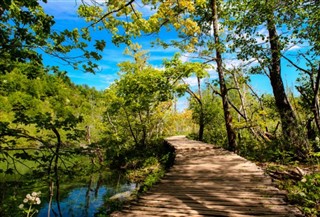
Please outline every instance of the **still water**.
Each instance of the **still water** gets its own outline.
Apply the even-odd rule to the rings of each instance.
[[[68,191],[67,195],[59,202],[60,207],[61,211],[61,216],[67,217],[71,216],[78,217],[93,217],[99,213],[107,210],[111,208],[104,202],[107,198],[118,193],[124,192],[135,188],[135,184],[123,184],[117,187],[112,187],[107,185],[103,185],[98,188],[95,183],[89,190],[88,187],[78,187],[74,186],[72,190]],[[38,215],[40,217],[48,217],[49,204],[46,202],[41,208]],[[58,206],[56,202],[53,202],[51,206],[50,212],[50,216],[60,216]]]
[[[107,200],[114,195],[120,193],[134,190],[137,185],[127,182],[121,172],[114,171],[112,172],[106,168],[101,166],[95,167],[87,166],[91,161],[83,157],[73,157],[80,161],[73,160],[72,164],[67,164],[68,172],[62,163],[57,171],[51,171],[51,175],[48,175],[47,171],[42,168],[38,169],[39,165],[32,166],[32,168],[37,168],[29,171],[20,165],[16,165],[20,170],[20,174],[11,174],[0,173],[0,217],[18,217],[27,216],[23,209],[28,210],[29,205],[23,201],[27,194],[42,191],[40,196],[41,204],[32,206],[35,212],[33,216],[44,217],[91,217],[100,216],[110,209],[110,205]],[[0,169],[4,170],[9,164],[0,164]],[[30,168],[33,162],[25,162]],[[24,208],[20,209],[19,205],[24,204]],[[73,166],[70,173],[71,165]]]
[[[111,196],[117,193],[124,192],[129,190],[133,190],[135,186],[134,184],[123,184],[117,188],[109,187],[107,185],[103,185],[96,189],[94,189],[98,186],[91,186],[94,188],[89,190],[87,187],[76,187],[68,192],[68,194],[60,201],[61,215],[67,217],[71,216],[80,217],[91,217],[95,216],[98,212],[105,211],[102,209],[109,209],[108,204],[103,203],[108,196]],[[45,203],[40,210],[38,216],[41,217],[48,217],[48,211],[49,207],[48,203]],[[53,201],[50,211],[50,216],[55,216],[59,213],[57,203]]]

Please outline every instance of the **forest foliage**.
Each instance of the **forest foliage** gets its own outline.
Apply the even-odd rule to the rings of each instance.
[[[186,134],[195,139],[219,145],[253,160],[278,162],[286,164],[296,162],[318,164],[320,155],[320,129],[319,96],[320,74],[319,1],[273,0],[268,1],[170,0],[160,1],[146,0],[90,1],[79,1],[78,15],[88,22],[87,28],[57,32],[53,30],[54,17],[45,13],[38,0],[3,0],[0,5],[0,155],[0,161],[5,162],[8,158],[7,149],[31,148],[49,148],[54,155],[51,161],[58,160],[59,149],[86,147],[104,150],[104,163],[116,168],[137,169],[163,162],[168,155],[159,146],[163,137],[176,134]],[[104,31],[112,36],[112,42],[117,45],[127,44],[126,53],[132,60],[119,63],[119,78],[102,92],[84,85],[76,85],[70,79],[67,72],[56,66],[48,66],[43,63],[43,54],[58,59],[70,65],[80,72],[95,73],[107,41],[91,39],[90,31]],[[181,51],[163,62],[163,70],[148,64],[148,54],[134,40],[144,34],[158,35],[163,29],[177,32],[179,37],[168,42],[157,37],[153,43],[164,48],[174,47]],[[298,95],[286,88],[282,76],[282,62],[290,65],[292,70],[301,73],[295,85]],[[271,82],[272,93],[259,94],[253,87],[249,77],[256,74],[263,75]],[[189,107],[182,112],[178,112],[176,107],[177,97],[188,95]],[[309,188],[309,182],[319,182],[319,175],[309,175],[306,182],[299,183],[297,188]],[[312,195],[312,214],[319,212],[319,197]],[[189,62],[181,61],[181,53],[186,53],[193,57]],[[234,66],[228,63],[229,58],[237,59],[244,64]],[[299,48],[295,56],[290,56],[290,50],[295,46]],[[197,85],[193,86],[188,83],[188,78],[196,79]],[[150,8],[149,15],[143,14],[141,7]],[[12,173],[12,165],[8,164],[5,173]]]

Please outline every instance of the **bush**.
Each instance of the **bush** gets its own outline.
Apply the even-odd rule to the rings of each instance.
[[[305,214],[307,216],[319,216],[320,214],[320,173],[314,173],[316,174],[311,174],[304,177],[302,180],[295,183],[286,184],[286,188],[288,191],[288,200],[292,203],[297,204]]]

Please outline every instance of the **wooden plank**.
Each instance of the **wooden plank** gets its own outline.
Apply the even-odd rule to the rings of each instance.
[[[265,214],[287,214],[288,212],[288,207],[283,206],[279,205],[267,204],[269,205],[251,206],[230,205],[214,204],[192,203],[171,204],[167,203],[168,204],[162,203],[133,203],[134,207],[139,207],[143,210],[145,206],[146,208],[151,210],[159,208],[164,209],[177,210],[177,209],[181,210],[182,209],[186,211],[196,210],[201,213],[210,213],[213,211],[223,212],[227,209],[229,213],[254,214],[260,215]]]
[[[118,216],[135,217],[156,217],[154,216],[163,217],[196,217],[213,216],[212,214],[210,215],[199,215],[193,214],[193,215],[177,213],[173,213],[167,214],[169,213],[150,212],[146,211],[130,210],[131,211],[126,210],[121,213],[117,213],[113,214],[114,217]],[[221,213],[217,212],[213,215],[216,217],[227,217],[225,216],[232,217],[248,217],[248,215],[239,214],[231,213]],[[285,217],[289,215],[274,214],[270,215],[268,214],[264,214],[266,215],[261,215],[259,216],[268,217]]]
[[[197,190],[202,191],[229,190],[234,190],[232,191],[239,190],[263,190],[276,191],[283,192],[277,188],[273,185],[262,185],[264,184],[252,185],[253,184],[245,185],[243,184],[235,186],[235,185],[228,183],[219,183],[219,185],[198,186],[196,186],[194,184],[186,185],[188,184],[183,185],[179,185],[179,189],[181,190],[185,189],[186,190]],[[160,183],[155,186],[151,189],[165,189],[163,188],[170,189],[177,189],[177,185],[167,185],[163,183]]]
[[[274,215],[279,214],[284,215],[288,214],[288,210],[284,209],[274,211],[266,209],[265,210],[257,209],[238,210],[228,209],[222,209],[218,210],[214,209],[206,209],[204,208],[200,209],[196,207],[190,209],[186,209],[186,207],[167,208],[159,207],[149,207],[137,205],[135,206],[130,207],[130,210],[145,211],[162,213],[167,213],[169,214],[174,213],[178,213],[190,215],[209,215],[213,216],[220,215],[224,215],[228,216],[232,213],[235,214],[252,215],[257,216],[269,214],[267,215]]]
[[[236,217],[253,216],[264,216],[268,217],[287,216],[302,216],[300,211],[296,208],[285,203],[285,193],[275,188],[270,178],[258,166],[235,154],[208,144],[195,141],[188,140],[183,137],[172,137],[167,140],[176,148],[176,159],[175,164],[157,186],[151,189],[148,193],[141,195],[138,200],[120,212],[113,213],[111,216],[134,216],[138,217],[143,216],[192,216],[196,217],[203,216],[232,216]]]
[[[198,200],[200,203],[208,205],[216,204],[218,205],[233,206],[236,204],[248,206],[253,206],[270,205],[286,205],[286,203],[283,199],[279,198],[266,199],[260,200],[247,199],[242,199],[240,200],[235,198],[231,198],[227,200],[218,200],[212,201],[202,200]],[[139,198],[139,200],[138,201],[144,204],[145,203],[155,204],[159,203],[168,204],[166,203],[172,204],[176,204],[187,203],[194,200],[190,199],[184,199],[183,201],[177,198],[173,198],[163,197],[164,198],[159,198],[151,200],[143,198]]]
[[[160,193],[152,194],[142,197],[145,199],[149,199],[151,200],[156,198],[165,197],[170,197],[182,199],[191,198],[201,198],[207,200],[216,200],[218,199],[223,200],[227,200],[230,198],[241,200],[242,199],[250,199],[261,200],[269,198],[272,198],[283,199],[284,197],[274,195],[263,194],[259,195],[257,194],[255,195],[248,192],[243,193],[239,194],[236,193],[229,195],[225,193],[219,193],[208,195],[198,194],[200,195],[190,194],[182,194],[178,192],[176,193],[171,194],[165,193]]]

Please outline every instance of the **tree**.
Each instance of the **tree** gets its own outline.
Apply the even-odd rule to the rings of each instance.
[[[303,106],[306,110],[311,112],[313,115],[313,120],[315,121],[317,128],[319,134],[320,132],[320,123],[319,102],[319,96],[320,74],[320,64],[317,69],[317,65],[310,61],[309,60],[309,65],[310,69],[305,69],[300,67],[296,64],[290,60],[289,60],[295,67],[303,73],[301,73],[301,77],[297,79],[298,83],[296,87],[298,91],[299,91],[301,95],[301,99]],[[309,131],[310,133],[310,127],[306,127]],[[310,121],[309,119],[308,122]]]
[[[293,19],[289,20],[293,30],[292,34],[298,39],[297,44],[302,44],[307,41],[308,46],[308,50],[304,54],[308,54],[316,58],[319,57],[320,51],[320,38],[318,29],[319,23],[320,14],[319,10],[320,2],[316,0],[308,0],[304,1],[291,1],[287,6],[287,11],[291,12],[290,14]],[[301,25],[302,22],[305,25]]]
[[[230,31],[234,31],[235,34],[229,36],[233,44],[233,51],[238,51],[238,58],[247,61],[253,59],[260,64],[253,67],[252,71],[256,73],[264,72],[270,79],[277,108],[281,118],[283,137],[288,141],[283,149],[290,150],[293,143],[301,156],[304,155],[307,148],[305,138],[299,134],[299,124],[296,116],[286,94],[281,75],[281,55],[284,49],[288,46],[291,41],[291,35],[279,34],[277,28],[281,27],[290,30],[292,15],[289,10],[298,6],[296,1],[249,1],[228,1],[228,7],[232,9],[232,18],[228,23]]]
[[[101,28],[105,28],[113,34],[113,42],[117,44],[122,43],[131,44],[131,38],[140,36],[142,32],[149,33],[158,33],[163,26],[175,29],[179,34],[181,40],[170,41],[171,45],[179,47],[182,51],[195,52],[195,46],[200,46],[205,44],[208,46],[206,50],[210,60],[216,62],[218,71],[225,118],[230,150],[235,150],[236,146],[235,133],[232,127],[232,119],[229,110],[229,106],[227,100],[227,89],[225,84],[222,58],[223,46],[220,42],[219,29],[219,15],[218,6],[222,2],[212,1],[208,2],[204,0],[165,1],[161,2],[147,0],[140,2],[144,5],[150,5],[154,10],[152,15],[146,18],[142,15],[134,1],[117,1],[117,3],[111,2],[106,2],[106,12],[102,10],[98,4],[91,6],[84,5],[79,8],[79,14],[91,22],[91,26],[97,25]],[[214,35],[213,40],[204,39],[210,31],[211,24],[213,24]],[[169,46],[168,43],[158,40],[159,43],[165,47]],[[214,57],[210,56],[214,49],[216,52]],[[128,19],[121,19],[120,16],[126,16]],[[121,27],[125,30],[120,32]]]
[[[35,65],[41,65],[41,56],[35,49],[46,44],[51,32],[51,27],[54,23],[53,17],[44,13],[38,1],[34,0],[24,0],[22,1],[2,1],[0,12],[0,54],[1,58],[0,67],[2,73],[10,72],[14,66],[11,62],[30,62]]]
[[[176,41],[172,41],[175,45],[187,50],[192,50],[197,42],[197,33],[199,33],[200,29],[197,25],[197,23],[190,18],[190,14],[196,10],[196,7],[204,7],[205,3],[205,0],[182,0],[178,2],[170,0],[162,1],[162,2],[151,0],[144,0],[138,3],[136,0],[129,0],[109,1],[102,4],[95,0],[91,0],[91,4],[86,4],[85,2],[78,8],[78,13],[81,17],[85,18],[87,22],[90,22],[89,28],[97,28],[101,30],[106,30],[112,34],[112,42],[116,44],[124,43],[128,45],[132,44],[132,39],[140,36],[144,33],[158,33],[165,26],[168,30],[172,28],[184,35],[188,36],[188,40]],[[151,15],[145,16],[140,9],[144,7],[151,8]]]
[[[72,111],[67,111],[68,106],[62,106],[60,101],[54,101],[68,92],[62,94],[58,88],[58,84],[57,80],[61,81],[67,88],[76,89],[64,72],[59,71],[58,67],[54,66],[48,67],[44,66],[42,59],[42,55],[49,55],[62,60],[76,68],[81,61],[83,70],[92,72],[97,65],[91,59],[97,60],[101,58],[99,51],[102,51],[105,45],[104,41],[96,41],[95,46],[97,51],[91,51],[86,49],[88,45],[85,43],[91,40],[90,36],[84,28],[81,33],[76,29],[72,30],[65,30],[60,33],[54,31],[50,28],[54,25],[54,18],[46,14],[38,1],[34,0],[26,1],[14,1],[4,1],[0,8],[0,69],[5,81],[1,83],[2,96],[6,101],[11,100],[7,106],[6,112],[15,118],[8,119],[18,124],[32,125],[40,131],[44,129],[51,130],[56,134],[56,129],[74,127],[78,122],[77,117],[73,116]],[[1,120],[2,132],[13,132],[8,122]],[[67,55],[73,50],[78,50],[81,54],[78,59]],[[41,100],[56,107],[52,110],[46,109]],[[37,108],[34,113],[30,110],[32,106],[43,109],[37,115]],[[56,77],[50,76],[48,72],[56,74]],[[51,80],[56,86],[50,84],[49,80]],[[21,131],[20,134],[14,134],[18,137],[21,136]],[[62,97],[62,103],[66,100]]]
[[[159,114],[158,108],[161,104],[161,103],[172,99],[172,86],[168,76],[165,71],[155,69],[147,63],[147,57],[145,52],[141,51],[127,51],[134,58],[134,62],[123,62],[119,64],[121,77],[111,87],[106,90],[106,93],[109,97],[106,113],[106,121],[111,126],[110,130],[117,134],[116,137],[123,137],[122,133],[129,132],[131,138],[136,146],[146,146],[155,137],[155,133],[154,129],[162,118]]]
[[[222,130],[216,128],[221,128],[221,124],[225,123],[220,121],[219,115],[223,116],[223,112],[222,108],[221,103],[218,102],[219,98],[208,89],[202,90],[201,105],[196,98],[192,97],[189,98],[189,109],[192,110],[192,119],[199,125],[199,129],[198,138],[200,141],[211,142],[215,142],[219,141],[221,144],[225,144],[226,140],[222,141],[220,140],[225,132]],[[214,127],[216,132],[222,132],[224,133],[220,136],[214,134],[215,138],[212,138],[212,136],[215,132],[210,132]],[[219,124],[215,125],[218,121]]]
[[[101,59],[99,52],[103,50],[105,45],[105,41],[96,40],[95,46],[96,51],[88,50],[88,43],[91,39],[87,30],[83,28],[80,32],[78,29],[70,30],[66,29],[60,32],[53,31],[51,27],[55,24],[54,17],[45,13],[39,1],[35,0],[16,0],[6,1],[1,1],[0,14],[0,69],[2,73],[10,72],[14,68],[16,63],[29,63],[35,67],[43,67],[42,58],[43,55],[49,55],[53,58],[60,60],[76,68],[79,68],[85,71],[93,73],[98,66],[94,61]],[[70,54],[73,50],[77,50],[77,57]],[[28,78],[36,77],[36,74],[30,74]],[[41,1],[46,3],[46,0]]]
[[[212,0],[211,3],[212,17],[213,27],[214,41],[216,45],[216,55],[215,59],[217,66],[217,70],[219,77],[220,92],[224,111],[225,121],[227,132],[229,144],[229,149],[233,151],[237,150],[236,149],[236,136],[234,130],[232,126],[232,117],[229,110],[228,97],[228,90],[225,83],[222,58],[221,52],[222,52],[220,43],[219,30],[219,24],[218,5],[218,1],[216,0]]]
[[[170,76],[166,71],[157,69],[148,64],[146,52],[139,50],[139,46],[131,44],[131,48],[126,51],[134,60],[119,63],[120,70],[119,74],[120,78],[113,83],[110,87],[105,90],[105,103],[104,122],[106,127],[105,136],[106,152],[108,163],[111,167],[122,168],[133,167],[137,168],[145,157],[149,157],[148,153],[155,157],[162,152],[157,153],[153,148],[160,147],[164,147],[159,139],[163,138],[165,131],[164,129],[166,116],[170,111],[173,104],[172,101],[174,91]]]
[[[33,142],[39,146],[52,147],[56,142],[49,137],[52,132],[57,140],[62,140],[68,138],[74,138],[78,136],[77,131],[71,132],[82,119],[80,115],[75,117],[74,113],[77,102],[77,97],[74,97],[79,93],[76,86],[71,86],[67,83],[62,78],[55,75],[49,75],[44,71],[39,70],[37,78],[32,79],[28,79],[26,72],[34,69],[25,63],[20,65],[11,72],[1,76],[1,82],[0,89],[2,102],[6,102],[8,104],[0,111],[5,118],[1,123],[1,132],[2,142],[13,148],[20,137]],[[60,129],[66,132],[62,136],[58,129]],[[13,137],[18,140],[11,140],[10,137]],[[63,143],[59,142],[59,147]],[[74,133],[77,135],[72,135]]]
[[[292,26],[292,37],[296,37],[298,41],[294,44],[299,46],[303,45],[307,46],[303,50],[298,52],[297,57],[293,59],[285,53],[281,53],[281,57],[297,70],[300,72],[300,78],[296,81],[300,82],[296,87],[300,93],[304,107],[313,113],[313,117],[319,133],[320,131],[319,96],[320,74],[319,53],[320,55],[320,38],[318,32],[319,19],[320,15],[318,10],[320,2],[318,1],[305,1],[301,2],[297,2],[291,6],[291,17],[295,19],[290,20],[290,26]],[[300,60],[306,61],[306,67],[299,65]],[[304,22],[304,26],[300,24]],[[307,122],[309,123],[310,119]]]
[[[187,62],[183,63],[180,58],[180,54],[176,54],[171,61],[164,61],[165,69],[169,75],[170,74],[172,78],[171,79],[176,87],[177,92],[182,96],[185,92],[189,94],[192,102],[199,105],[195,108],[197,108],[197,123],[199,126],[198,136],[197,140],[203,141],[203,137],[205,125],[206,125],[205,120],[205,106],[203,103],[201,87],[202,83],[201,84],[201,79],[208,77],[208,65],[197,62]],[[196,91],[184,80],[191,77],[197,79],[197,89]]]

